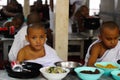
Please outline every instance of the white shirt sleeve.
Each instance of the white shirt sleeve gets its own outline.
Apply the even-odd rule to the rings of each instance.
[[[53,12],[49,6],[49,10],[50,20],[50,30],[51,28],[54,33],[55,31],[55,15],[54,10]]]
[[[25,38],[25,37],[27,30],[27,26],[23,26],[25,27],[22,27],[20,31],[16,34],[12,45],[8,55],[9,61],[13,61],[16,60],[18,51],[24,46],[27,44],[28,44],[28,43]]]

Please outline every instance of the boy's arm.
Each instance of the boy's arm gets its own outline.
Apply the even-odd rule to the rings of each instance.
[[[19,62],[23,62],[24,60],[25,55],[24,50],[25,49],[21,49],[18,53],[17,58],[18,63]]]
[[[90,52],[90,56],[87,63],[87,66],[94,66],[95,61],[96,62],[100,52],[100,46],[97,44],[96,44],[92,46]]]
[[[18,51],[22,48],[22,44],[20,43],[22,42],[21,39],[22,37],[20,35],[16,34],[12,45],[8,55],[9,59],[9,61],[15,61],[16,60]]]
[[[8,55],[9,59],[9,61],[13,61],[16,60],[17,56],[19,50],[25,46],[25,45],[29,43],[25,40],[25,38],[27,26],[23,26],[25,27],[22,27],[20,31],[16,34],[12,45]]]

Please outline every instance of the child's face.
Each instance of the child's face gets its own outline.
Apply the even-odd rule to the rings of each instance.
[[[46,40],[46,36],[45,32],[41,29],[37,29],[33,28],[34,29],[30,28],[29,31],[29,33],[26,37],[27,40],[30,44],[31,48],[33,48],[35,50],[39,50],[43,49],[44,44]]]
[[[87,7],[83,7],[81,13],[84,17],[88,17],[89,15],[89,9]]]
[[[14,20],[12,21],[14,26],[15,26],[16,29],[20,28],[22,24],[22,21],[19,19]]]
[[[116,28],[112,30],[107,28],[105,28],[102,33],[101,32],[100,38],[102,41],[104,46],[109,49],[113,48],[117,45],[119,36],[119,30]]]

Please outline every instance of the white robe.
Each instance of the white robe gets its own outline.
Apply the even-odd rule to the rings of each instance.
[[[75,11],[76,12],[81,6],[86,4],[86,0],[70,0],[70,4],[73,5],[75,2],[75,8],[76,6]]]
[[[28,43],[25,38],[25,36],[27,33],[27,25],[23,27],[22,27],[15,36],[14,40],[8,55],[9,61],[15,61],[16,60],[18,51],[26,45],[28,44]]]
[[[44,66],[54,66],[54,63],[60,61],[62,61],[57,55],[54,49],[53,49],[47,45],[46,44],[44,45],[45,49],[45,54],[47,54],[43,57],[32,60],[25,60],[28,62],[32,62],[36,63],[41,64]]]
[[[9,61],[15,61],[17,58],[18,51],[26,45],[28,44],[30,44],[26,41],[25,36],[27,33],[27,26],[24,26],[24,28],[23,26],[15,36],[15,38],[13,42],[12,46],[8,55],[9,59]],[[56,51],[45,43],[44,48],[45,46],[45,51],[46,55],[44,57],[33,60],[29,60],[33,62],[39,63],[45,66],[51,65],[55,65],[53,63],[57,62],[58,61],[62,61],[57,55]]]
[[[97,62],[113,62],[117,63],[118,62],[116,61],[120,59],[120,41],[118,41],[117,45],[115,45],[117,46],[111,49],[106,50],[103,56],[102,57],[97,59]],[[90,56],[89,52],[93,44],[98,43],[96,42],[100,42],[100,40],[96,40],[96,41],[92,43],[88,49],[85,59],[85,65],[86,65]]]

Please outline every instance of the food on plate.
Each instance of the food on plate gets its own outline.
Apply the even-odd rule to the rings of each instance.
[[[59,66],[55,67],[50,67],[45,70],[49,73],[65,73],[66,71],[61,67],[57,67]]]
[[[80,73],[92,74],[99,74],[101,72],[97,69],[94,70],[96,71],[86,70],[80,71]]]
[[[107,64],[106,66],[100,64],[96,64],[96,66],[100,68],[104,68],[113,69],[118,68],[118,67],[111,64]]]
[[[118,73],[118,76],[120,76],[120,73]]]

